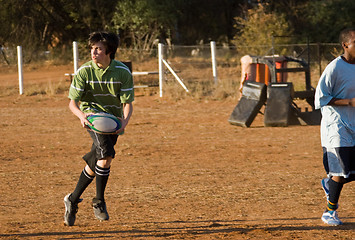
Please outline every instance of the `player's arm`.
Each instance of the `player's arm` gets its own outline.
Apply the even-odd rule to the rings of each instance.
[[[123,103],[123,116],[121,120],[122,124],[122,127],[116,132],[118,133],[122,132],[128,124],[129,121],[133,112],[133,106],[132,102],[128,103]]]
[[[344,106],[348,106],[355,107],[355,98],[346,99],[332,98],[328,104],[329,105]]]
[[[81,125],[85,128],[87,128],[87,125],[93,125],[87,120],[87,116],[90,115],[90,114],[82,112],[80,109],[77,101],[71,99],[69,103],[69,108],[74,115],[78,117],[81,122]]]

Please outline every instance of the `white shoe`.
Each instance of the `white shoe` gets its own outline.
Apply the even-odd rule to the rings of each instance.
[[[335,210],[333,211],[325,211],[322,216],[321,218],[323,222],[329,225],[336,226],[341,225],[343,224],[339,218],[338,219],[338,215],[336,211]]]

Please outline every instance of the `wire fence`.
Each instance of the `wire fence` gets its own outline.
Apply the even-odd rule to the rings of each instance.
[[[255,48],[261,49],[265,56],[274,54],[279,55],[288,55],[302,58],[310,62],[312,66],[320,64],[318,62],[330,61],[342,52],[340,45],[336,43],[312,43],[308,44],[289,44],[270,46],[257,45],[242,48],[238,48],[234,46],[217,46],[217,56],[222,65],[231,62],[239,61],[242,56],[248,54],[252,56]],[[210,62],[211,54],[211,49],[210,44],[203,44],[199,45],[192,45],[188,46],[176,45],[166,46],[166,56],[170,59],[177,59],[182,58],[188,61],[188,64],[195,64],[200,65],[202,61]],[[66,64],[71,63],[73,55],[71,46],[65,48],[50,50],[38,50],[23,48],[24,63],[29,64],[34,62],[49,61],[57,61]],[[145,61],[149,58],[157,58],[157,48],[147,51],[139,51],[132,49],[120,48],[117,53],[124,58],[131,59],[137,62]],[[0,47],[0,65],[12,65],[17,64],[17,54],[16,47]],[[85,43],[79,43],[79,55],[82,61],[89,57],[89,52]]]
[[[223,85],[223,89],[229,89],[229,92],[222,94],[233,95],[239,87],[241,75],[240,70],[240,61],[241,57],[247,54],[252,56],[255,48],[267,55],[283,55],[301,58],[310,64],[311,71],[312,85],[315,86],[322,72],[327,64],[342,52],[342,50],[339,44],[331,43],[312,43],[308,44],[293,44],[269,46],[251,46],[243,48],[238,48],[234,46],[216,46],[217,73],[217,78],[219,86]],[[164,54],[166,60],[182,80],[188,88],[200,88],[199,92],[205,92],[202,94],[207,94],[213,86],[215,80],[212,71],[211,47],[209,43],[191,46],[166,45]],[[137,51],[133,49],[120,48],[117,53],[116,58],[122,61],[129,61],[132,65],[132,70],[137,72],[148,71],[158,71],[158,49],[155,48],[149,51]],[[73,64],[73,49],[69,47],[50,51],[43,51],[23,48],[23,62],[25,66],[34,63],[44,63],[58,65]],[[17,66],[17,54],[16,47],[8,48],[2,47],[0,55],[0,68],[8,66]],[[138,84],[145,84],[158,85],[158,75],[136,76],[134,81]],[[90,59],[90,55],[85,43],[79,43],[79,66]],[[166,74],[166,85],[177,85],[174,77],[170,74]]]

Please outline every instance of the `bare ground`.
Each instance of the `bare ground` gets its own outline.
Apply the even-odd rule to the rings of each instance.
[[[79,121],[69,112],[66,94],[24,96],[0,93],[0,117],[1,121],[0,156],[1,165],[0,172],[1,189],[0,202],[0,239],[333,239],[354,239],[355,222],[353,209],[355,192],[352,183],[345,186],[341,196],[339,214],[345,225],[338,227],[330,227],[323,224],[320,218],[326,203],[319,181],[325,176],[322,164],[322,156],[318,126],[263,127],[263,116],[259,114],[249,129],[228,124],[228,118],[236,104],[235,100],[214,101],[189,99],[174,101],[156,96],[138,95],[134,104],[134,114],[124,136],[120,137],[117,148],[117,157],[113,163],[106,193],[110,221],[100,222],[95,219],[90,204],[95,192],[95,182],[91,184],[83,195],[84,201],[80,204],[75,227],[63,226],[64,207],[62,198],[73,189],[84,166],[81,156],[90,148],[91,143],[87,133],[81,127]],[[27,84],[33,83],[64,80],[64,72],[71,72],[69,67],[42,71],[35,69],[27,72]],[[0,75],[0,91],[16,88],[17,74]]]

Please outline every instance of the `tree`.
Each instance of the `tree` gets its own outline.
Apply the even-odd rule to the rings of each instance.
[[[42,7],[36,2],[32,2],[27,0],[15,0],[10,2],[1,0],[0,4],[2,5],[0,19],[3,24],[1,24],[0,33],[0,45],[7,46],[5,47],[20,45],[24,47],[24,53],[25,61],[30,61],[35,53],[39,49],[43,49],[48,42],[49,23],[42,11]]]
[[[124,44],[128,45],[139,51],[150,51],[158,38],[170,38],[172,29],[175,24],[175,2],[167,0],[162,1],[154,0],[122,0],[117,3],[116,10],[113,19],[113,27],[110,29],[114,31],[119,31],[122,39],[121,40]]]
[[[206,42],[212,40],[224,42],[228,42],[234,31],[233,25],[234,17],[248,1],[244,0],[177,0],[173,1],[169,0],[135,0],[131,1],[127,0],[123,0],[118,2],[113,20],[115,32],[119,29],[122,39],[125,44],[130,45],[137,49],[150,49],[154,40],[159,39],[163,42],[165,38],[169,38],[173,43],[189,45],[199,43],[201,40]]]
[[[338,42],[338,38],[339,32],[343,29],[347,27],[355,27],[355,20],[354,16],[355,8],[355,2],[347,0],[317,0],[315,1],[311,1],[308,10],[308,16],[307,20],[309,21],[310,25],[306,30],[310,33],[312,41],[321,42]]]
[[[236,46],[239,51],[243,54],[249,54],[260,55],[271,54],[270,50],[273,44],[273,36],[290,36],[292,33],[292,29],[286,20],[284,15],[280,14],[276,14],[273,12],[267,13],[264,4],[259,3],[257,6],[247,11],[245,17],[236,17],[237,26],[241,32],[235,35],[233,42]],[[274,43],[276,44],[287,43],[292,39],[281,37],[282,38],[276,37],[278,38],[274,38]],[[283,53],[277,52],[281,55]],[[252,48],[249,46],[253,46]]]
[[[354,13],[355,9],[355,2],[347,0],[316,0],[312,1],[308,0],[281,0],[277,1],[269,0],[265,0],[269,3],[267,9],[269,11],[285,14],[286,18],[291,26],[293,26],[294,34],[299,37],[294,38],[294,42],[298,42],[307,36],[311,42],[338,42],[338,35],[341,30],[346,27],[351,27],[355,25]]]
[[[104,30],[108,28],[111,24],[112,17],[113,13],[112,9],[115,7],[118,0],[78,0],[74,1],[70,0],[16,0],[10,1],[0,0],[0,19],[2,23],[0,30],[0,44],[10,44],[26,46],[33,48],[41,48],[54,47],[54,44],[64,45],[69,44],[74,40],[82,40],[87,39],[88,35],[91,31]]]
[[[304,42],[309,36],[309,32],[305,31],[309,25],[308,17],[310,4],[311,1],[307,0],[277,0],[279,1],[268,0],[267,9],[268,12],[272,12],[278,15],[284,15],[284,17],[287,21],[290,27],[292,26],[294,36],[292,38],[294,43],[299,42]]]
[[[205,42],[213,40],[221,43],[225,43],[229,41],[229,39],[233,37],[235,28],[233,30],[234,17],[240,14],[242,9],[246,7],[248,1],[240,0],[185,0],[181,0],[177,6],[178,12],[178,16],[176,29],[178,32],[178,37],[176,37],[175,41],[181,44],[189,45],[198,43],[201,41]]]

